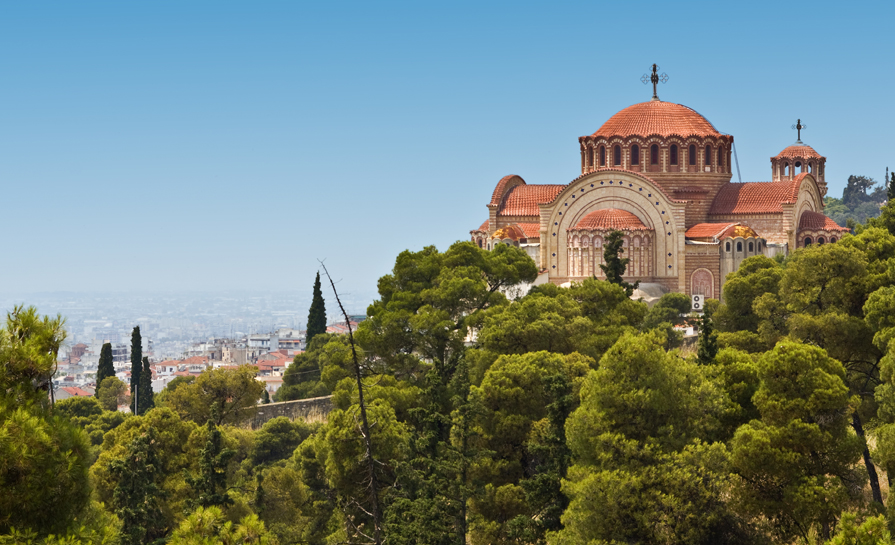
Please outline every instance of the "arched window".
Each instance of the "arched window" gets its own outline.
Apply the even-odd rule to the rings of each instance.
[[[620,146],[616,145],[614,149],[614,165],[616,166],[620,166],[621,164],[621,150]]]
[[[812,240],[810,237],[806,237],[804,241],[804,247],[807,247],[811,245],[812,244]]]
[[[606,151],[605,146],[600,146],[599,153],[599,165],[602,167],[606,166]]]
[[[635,144],[631,149],[631,165],[639,165],[640,151],[639,146]]]
[[[808,165],[808,169],[809,173],[814,174],[815,172],[813,163],[809,163]]]
[[[706,167],[711,165],[712,157],[712,151],[711,146],[707,145],[705,149],[705,163]]]
[[[724,166],[724,151],[723,147],[722,147],[718,149],[718,160],[717,164],[720,168]]]
[[[659,165],[659,150],[658,145],[653,144],[650,149],[650,165]]]
[[[586,166],[591,169],[594,165],[594,151],[592,147],[588,147],[586,150]]]
[[[481,238],[479,238],[478,241],[478,246],[480,249],[483,248],[483,242]]]
[[[726,252],[730,252],[731,250],[731,246],[730,242],[727,242],[725,246],[725,250]]]
[[[737,252],[742,252],[742,242],[737,242]]]
[[[817,244],[821,245],[825,243],[825,238],[823,237],[818,237],[817,242]]]
[[[678,149],[677,145],[672,145],[670,149],[670,164],[673,165],[678,165]]]
[[[795,174],[795,168],[800,168],[802,167],[802,163],[800,161],[796,161],[794,167],[793,173]]]
[[[785,163],[784,166],[784,176],[789,176],[790,174],[790,167],[788,163]]]
[[[835,243],[837,241],[836,237],[831,237],[830,240],[831,243]]]
[[[697,164],[696,149],[695,145],[690,145],[689,148],[688,152],[689,160],[688,159],[689,164],[694,166]]]
[[[748,249],[750,253],[754,251],[754,243],[750,241],[748,245]]]

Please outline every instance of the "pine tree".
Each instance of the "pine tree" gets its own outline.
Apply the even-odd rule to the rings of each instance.
[[[158,485],[161,478],[161,469],[155,448],[154,430],[150,429],[146,433],[139,435],[130,444],[125,458],[113,461],[110,466],[111,472],[117,482],[113,495],[113,505],[116,513],[122,523],[121,536],[121,545],[140,545],[164,536],[164,528],[160,526],[164,520],[159,501],[165,497],[165,491]]]
[[[139,414],[143,414],[154,407],[154,393],[152,387],[152,376],[148,357],[142,357],[143,364],[139,384]]]
[[[132,333],[131,352],[131,373],[130,380],[131,398],[130,407],[132,414],[139,415],[138,407],[135,406],[135,402],[142,393],[139,390],[141,374],[142,374],[142,340],[139,326],[135,326]]]
[[[605,265],[599,265],[606,276],[606,280],[624,288],[628,297],[632,295],[634,290],[639,287],[639,280],[632,284],[628,283],[623,280],[623,275],[629,262],[629,258],[621,258],[620,254],[624,252],[623,245],[623,232],[614,230],[607,236],[605,245],[604,256]]]
[[[235,450],[224,448],[222,434],[213,421],[214,416],[207,423],[208,438],[204,448],[200,451],[199,470],[194,476],[184,469],[186,483],[193,489],[195,496],[186,500],[187,509],[191,511],[201,507],[207,508],[213,506],[227,506],[234,503],[227,493],[226,480],[226,470],[228,461],[236,454]]]
[[[887,182],[887,198],[889,202],[895,202],[895,172],[891,172],[891,177]],[[887,178],[889,175],[887,167]]]
[[[99,396],[99,389],[104,379],[115,375],[111,343],[105,343],[102,347],[97,370],[96,379],[96,391],[95,396]]]
[[[313,337],[326,332],[326,316],[325,303],[322,295],[320,277],[318,271],[313,288],[313,297],[311,306],[309,312],[306,337],[306,346],[309,346]]]
[[[699,332],[697,356],[700,363],[705,364],[713,363],[718,351],[717,335],[714,331],[713,322],[708,313],[703,313],[699,323]]]

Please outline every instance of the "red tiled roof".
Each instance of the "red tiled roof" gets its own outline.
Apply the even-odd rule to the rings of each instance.
[[[485,221],[479,228],[472,231],[470,232],[479,232],[483,231],[486,232],[489,230],[489,226],[490,220],[485,220]]]
[[[523,185],[525,185],[525,181],[520,176],[516,175],[508,175],[501,178],[496,186],[491,199],[489,206],[493,205],[495,206],[499,204],[502,197],[505,191],[507,184],[514,178],[519,178]]]
[[[523,230],[515,224],[513,224],[501,228],[492,233],[491,238],[494,239],[509,239],[514,241],[518,241],[521,239],[527,238]]]
[[[806,145],[792,145],[781,151],[778,155],[774,157],[775,159],[784,158],[815,158],[822,159],[825,157],[822,156],[812,148]]]
[[[568,230],[649,230],[636,215],[630,212],[611,208],[594,211],[585,216],[573,227]]]
[[[794,202],[798,192],[798,186],[804,174],[791,181],[774,182],[730,183],[723,186],[714,199],[709,214],[713,215],[728,214],[769,213],[782,212],[781,204]]]
[[[799,230],[815,230],[838,231],[849,232],[849,228],[840,226],[833,221],[832,219],[821,213],[810,211],[805,211],[802,215],[799,222]]]
[[[517,223],[516,225],[521,228],[527,238],[540,238],[540,223]]]
[[[567,186],[563,185],[552,184],[550,185],[521,185],[511,188],[503,201],[502,208],[498,211],[498,215],[507,216],[539,216],[540,212],[538,204],[551,202]]]
[[[65,391],[69,394],[73,396],[88,397],[93,395],[78,387],[62,387],[61,389]]]
[[[722,136],[708,120],[691,108],[675,103],[659,101],[650,101],[629,106],[615,114],[594,133],[593,137],[629,136],[636,135],[645,137],[655,135],[665,137],[676,135],[683,137],[694,136]]]
[[[733,223],[701,223],[693,226],[686,231],[685,236],[687,238],[714,238],[718,237],[731,226],[736,225]]]

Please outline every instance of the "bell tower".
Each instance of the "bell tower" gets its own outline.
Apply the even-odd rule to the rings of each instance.
[[[809,173],[814,177],[823,197],[827,192],[827,186],[825,182],[825,164],[826,158],[801,141],[801,130],[808,128],[799,121],[792,127],[797,131],[797,142],[781,151],[778,155],[771,157],[772,175],[772,180],[776,182],[792,180],[801,173]]]

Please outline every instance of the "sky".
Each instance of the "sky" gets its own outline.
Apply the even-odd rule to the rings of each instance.
[[[503,175],[518,174],[531,184],[568,183],[581,172],[577,137],[595,132],[614,112],[652,96],[639,79],[655,61],[670,78],[658,91],[661,99],[691,106],[734,139],[743,182],[770,180],[770,157],[794,142],[796,118],[808,126],[802,139],[827,158],[828,194],[839,197],[851,173],[881,180],[887,166],[894,168],[895,2],[310,2],[288,1],[19,2],[0,0],[0,215],[3,225],[0,289],[4,294],[53,291],[308,290],[323,259],[343,292],[375,296],[377,278],[389,272],[398,253],[434,245],[442,251],[484,222],[492,189]]]

